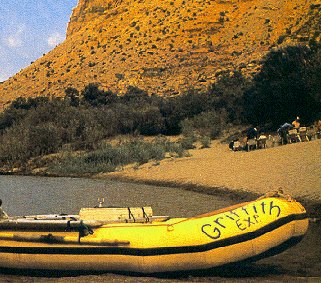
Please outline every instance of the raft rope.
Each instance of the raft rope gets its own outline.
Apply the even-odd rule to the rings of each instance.
[[[288,194],[284,194],[283,190],[280,186],[280,188],[278,188],[278,190],[273,191],[265,193],[264,195],[258,198],[258,200],[261,199],[263,199],[267,197],[275,197],[284,199],[290,202],[295,202],[295,201],[292,196]]]
[[[134,221],[135,224],[136,220],[132,212],[131,211],[130,207],[126,207],[128,208],[129,218],[130,220],[132,218]]]
[[[142,207],[143,215],[143,216],[146,220],[146,224],[148,222],[150,222],[150,220],[144,209],[144,207]]]

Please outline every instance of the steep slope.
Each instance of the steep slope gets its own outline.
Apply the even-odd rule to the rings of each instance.
[[[0,84],[0,102],[2,106],[19,96],[63,96],[66,88],[70,86],[82,90],[87,83],[96,82],[104,89],[110,89],[122,94],[130,84],[146,90],[151,94],[170,95],[178,94],[192,86],[199,89],[206,89],[224,69],[237,69],[249,76],[253,75],[259,68],[261,60],[270,49],[279,45],[305,43],[312,39],[320,42],[320,0],[176,0],[118,0],[114,1],[98,0],[79,0],[77,7],[73,10],[68,27],[66,40],[54,49],[8,80]]]

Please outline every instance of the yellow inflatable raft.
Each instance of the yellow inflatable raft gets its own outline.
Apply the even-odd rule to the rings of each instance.
[[[282,252],[285,249],[299,242],[307,231],[308,223],[306,212],[302,205],[291,198],[275,194],[270,194],[251,202],[244,203],[221,210],[190,218],[172,218],[152,215],[151,207],[137,208],[102,208],[82,209],[78,215],[37,215],[21,217],[9,217],[0,221],[0,268],[36,269],[129,271],[147,273],[202,269],[205,269],[246,260],[255,260]]]

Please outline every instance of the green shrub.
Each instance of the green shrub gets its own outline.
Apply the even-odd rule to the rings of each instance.
[[[9,129],[0,137],[0,160],[2,164],[12,164],[18,162],[25,162],[30,156],[30,152],[28,149],[29,142],[28,137],[28,131],[25,127],[21,126],[17,126]]]
[[[243,98],[244,92],[248,90],[251,85],[248,79],[243,76],[241,72],[237,71],[224,71],[219,74],[216,82],[210,86],[208,91],[211,98],[210,102],[212,107],[211,111],[217,112],[222,111],[227,111],[229,121],[236,123],[241,123],[245,121],[243,114]]]
[[[66,154],[59,160],[50,165],[50,172],[58,174],[86,174],[84,173],[92,174],[102,172],[109,172],[114,171],[119,167],[129,164],[135,164],[140,165],[152,160],[159,161],[165,158],[165,153],[170,152],[176,156],[181,157],[185,155],[185,151],[181,145],[177,143],[171,143],[165,140],[163,144],[160,141],[148,142],[138,139],[133,140],[116,146],[112,146],[109,144],[104,144],[98,149],[77,155]]]
[[[115,166],[109,163],[99,163],[95,162],[93,163],[89,162],[85,162],[83,157],[70,157],[69,155],[69,157],[59,161],[60,162],[56,162],[49,167],[49,172],[57,174],[65,175],[76,174],[74,175],[83,174],[93,174],[103,172],[112,172],[116,170]]]
[[[61,147],[62,143],[62,129],[54,124],[49,122],[50,123],[45,123],[38,125],[29,128],[28,133],[28,150],[31,156],[35,156],[42,155],[55,152]]]
[[[194,143],[195,141],[195,136],[193,135],[189,135],[184,137],[179,141],[182,147],[182,148],[187,150],[190,149],[194,149],[195,147]]]
[[[211,138],[207,136],[201,136],[200,139],[200,143],[201,141],[202,148],[210,148],[211,142]]]
[[[228,122],[228,119],[226,111],[222,110],[217,113],[212,111],[208,112],[203,112],[189,119],[186,119],[181,123],[182,127],[182,131],[187,137],[191,133],[195,133],[199,135],[205,135],[211,138],[217,138],[224,128],[225,129]]]

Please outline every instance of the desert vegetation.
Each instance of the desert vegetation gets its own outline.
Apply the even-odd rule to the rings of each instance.
[[[115,93],[125,93],[128,85],[135,85],[151,94],[153,93],[170,96],[184,93],[190,85],[203,92],[207,91],[208,86],[216,81],[217,75],[226,70],[238,70],[248,77],[253,76],[258,70],[263,56],[276,47],[299,43],[306,45],[312,38],[320,42],[320,5],[311,5],[310,1],[295,0],[291,1],[282,0],[260,1],[223,1],[219,0],[177,1],[133,0],[113,1],[93,0],[91,1],[80,1],[73,11],[68,27],[65,41],[21,71],[0,85],[0,107],[7,107],[12,100],[20,96],[28,97],[43,96],[63,96],[66,88],[71,86],[81,91],[88,82],[99,82],[103,88],[109,88]]]
[[[90,83],[81,90],[70,87],[66,89],[64,97],[60,98],[37,97],[33,98],[17,98],[0,115],[0,162],[2,166],[21,166],[33,158],[59,152],[63,152],[51,165],[51,171],[60,173],[64,170],[75,173],[110,171],[130,163],[142,164],[151,160],[160,161],[167,154],[180,157],[186,154],[185,150],[192,148],[197,140],[205,147],[210,146],[210,140],[219,137],[224,129],[233,125],[259,125],[273,131],[282,123],[288,122],[299,115],[304,123],[308,124],[320,118],[321,110],[321,47],[315,44],[310,46],[293,46],[270,52],[265,58],[260,72],[251,81],[237,71],[222,72],[205,93],[191,88],[184,95],[172,97],[165,97],[158,95],[149,95],[146,91],[134,86],[128,87],[127,92],[121,96],[111,91],[102,90],[98,84]],[[108,141],[120,135],[130,136],[137,138],[112,146]],[[175,142],[171,142],[165,137],[182,134],[183,138]],[[141,136],[159,136],[153,142],[144,141]]]

